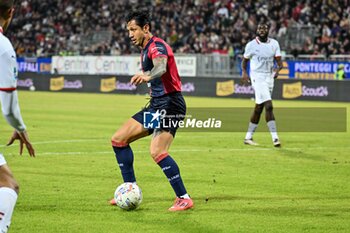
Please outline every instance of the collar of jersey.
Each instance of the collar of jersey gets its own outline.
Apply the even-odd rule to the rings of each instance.
[[[266,42],[261,42],[257,36],[256,39],[256,40],[258,44],[263,43],[270,43],[270,37],[269,39],[268,37]]]
[[[148,42],[143,50],[147,50],[151,43],[153,42],[154,36],[152,36]]]

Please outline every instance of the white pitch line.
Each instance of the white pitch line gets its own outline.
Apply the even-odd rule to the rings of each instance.
[[[111,151],[106,151],[88,152],[48,152],[40,153],[40,155],[58,155],[81,154],[110,154],[114,153],[113,150],[109,150]],[[172,152],[202,152],[207,151],[212,149],[178,149],[180,150],[174,149],[176,150],[169,150]],[[225,149],[218,149],[214,151],[236,151],[243,150],[238,148],[236,149],[231,148],[233,149],[229,149],[223,150]],[[149,153],[149,150],[133,150],[134,153]],[[268,149],[260,148],[259,150],[270,150]],[[252,150],[248,148],[247,149],[243,149],[246,150]]]
[[[275,148],[250,147],[247,146],[247,148],[197,148],[179,149],[171,150],[171,152],[205,152],[210,150],[214,152],[219,151],[217,152],[228,151],[260,151],[279,150]],[[32,143],[33,145],[48,144],[55,144],[76,143],[80,143],[96,141],[104,141],[108,142],[108,138],[98,138],[94,139],[83,139],[63,140],[41,141]],[[70,155],[93,154],[108,154],[113,153],[112,149],[111,151],[84,152],[79,151],[75,152],[50,152],[36,153],[39,155]],[[344,149],[350,149],[350,147],[340,147],[311,147],[307,148],[297,147],[294,148],[282,147],[282,150],[321,150]],[[134,153],[149,153],[149,150],[135,150]],[[208,137],[204,135],[202,135],[196,135],[196,137]],[[6,147],[6,145],[0,145],[0,148]],[[10,146],[19,146],[15,144]],[[183,136],[185,135],[180,135]]]
[[[100,138],[96,139],[82,139],[66,140],[60,140],[46,141],[32,142],[32,145],[49,144],[56,144],[73,143],[85,142],[98,141],[108,141],[108,139]],[[5,145],[0,145],[0,148],[5,147],[7,146]],[[10,145],[12,146],[16,145],[15,143],[14,145]]]
[[[102,141],[100,140],[108,141],[108,139],[100,138],[96,139],[82,139],[66,140],[61,140],[47,141],[35,142],[31,143],[34,145],[45,144],[52,144],[69,143],[83,142],[98,141]]]
[[[205,152],[211,150],[212,152],[235,151],[264,151],[277,150],[275,151],[282,150],[322,150],[337,149],[341,148],[342,149],[350,149],[350,147],[325,147],[303,148],[286,148],[284,147],[283,149],[277,148],[262,148],[254,147],[256,148],[249,147],[251,148],[237,148],[215,149],[206,149],[200,148],[190,149],[178,149],[170,150],[170,153],[177,152]],[[48,152],[38,153],[38,155],[81,155],[90,154],[88,155],[95,154],[111,154],[115,153],[112,150],[108,151],[98,151],[84,152],[80,151],[74,152]],[[149,153],[149,150],[135,150],[132,152],[137,153]]]
[[[81,139],[63,140],[58,140],[44,141],[40,141],[32,142],[32,145],[52,144],[56,144],[75,143],[81,143],[95,141],[104,141],[108,142],[111,140],[108,138],[97,138],[95,139]],[[205,135],[199,135],[193,136],[188,135],[192,138],[199,138],[208,137]],[[187,137],[187,135],[181,135],[177,136],[175,137]],[[0,148],[6,147],[6,145],[0,145]],[[11,146],[13,146],[12,144]]]

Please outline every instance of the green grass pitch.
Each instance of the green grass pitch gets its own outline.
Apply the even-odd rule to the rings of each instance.
[[[160,169],[153,161],[148,153],[150,138],[145,138],[132,144],[135,156],[135,173],[144,196],[140,209],[128,212],[108,205],[108,201],[113,195],[115,189],[122,181],[110,143],[110,137],[120,125],[147,102],[146,96],[34,92],[19,91],[19,96],[22,113],[37,154],[37,158],[30,158],[26,151],[22,157],[18,155],[18,144],[8,147],[4,147],[13,130],[5,123],[4,119],[0,119],[0,148],[20,185],[20,194],[13,217],[10,233],[56,233],[171,232],[292,232],[350,232],[350,142],[349,126],[346,133],[293,133],[281,132],[279,135],[284,146],[279,149],[273,149],[269,132],[259,132],[254,136],[261,146],[251,147],[242,144],[245,132],[225,133],[201,133],[179,132],[171,148],[170,153],[178,163],[186,186],[195,203],[195,209],[179,213],[172,213],[167,211],[174,199],[174,194],[167,180]],[[254,103],[250,100],[186,97],[188,107],[253,107]],[[348,122],[350,103],[313,102],[301,101],[274,101],[275,107],[290,107],[294,106],[311,107],[347,107]]]

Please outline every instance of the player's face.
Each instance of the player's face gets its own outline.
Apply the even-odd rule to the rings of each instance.
[[[127,29],[129,33],[129,38],[131,39],[132,43],[138,46],[142,47],[143,45],[144,40],[145,36],[145,31],[138,25],[137,25],[135,20],[131,20],[127,25]]]
[[[263,25],[258,25],[257,32],[257,34],[260,38],[265,39],[267,38],[269,30],[269,27],[267,25],[261,24]]]

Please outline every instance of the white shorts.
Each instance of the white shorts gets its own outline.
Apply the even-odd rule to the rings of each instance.
[[[252,75],[251,76],[251,80],[252,86],[255,92],[255,100],[256,104],[260,104],[265,102],[271,100],[272,93],[274,85],[274,80],[269,73],[265,74],[266,73],[260,73]]]
[[[0,156],[0,166],[2,166],[6,164],[6,161],[3,155],[1,153]]]

